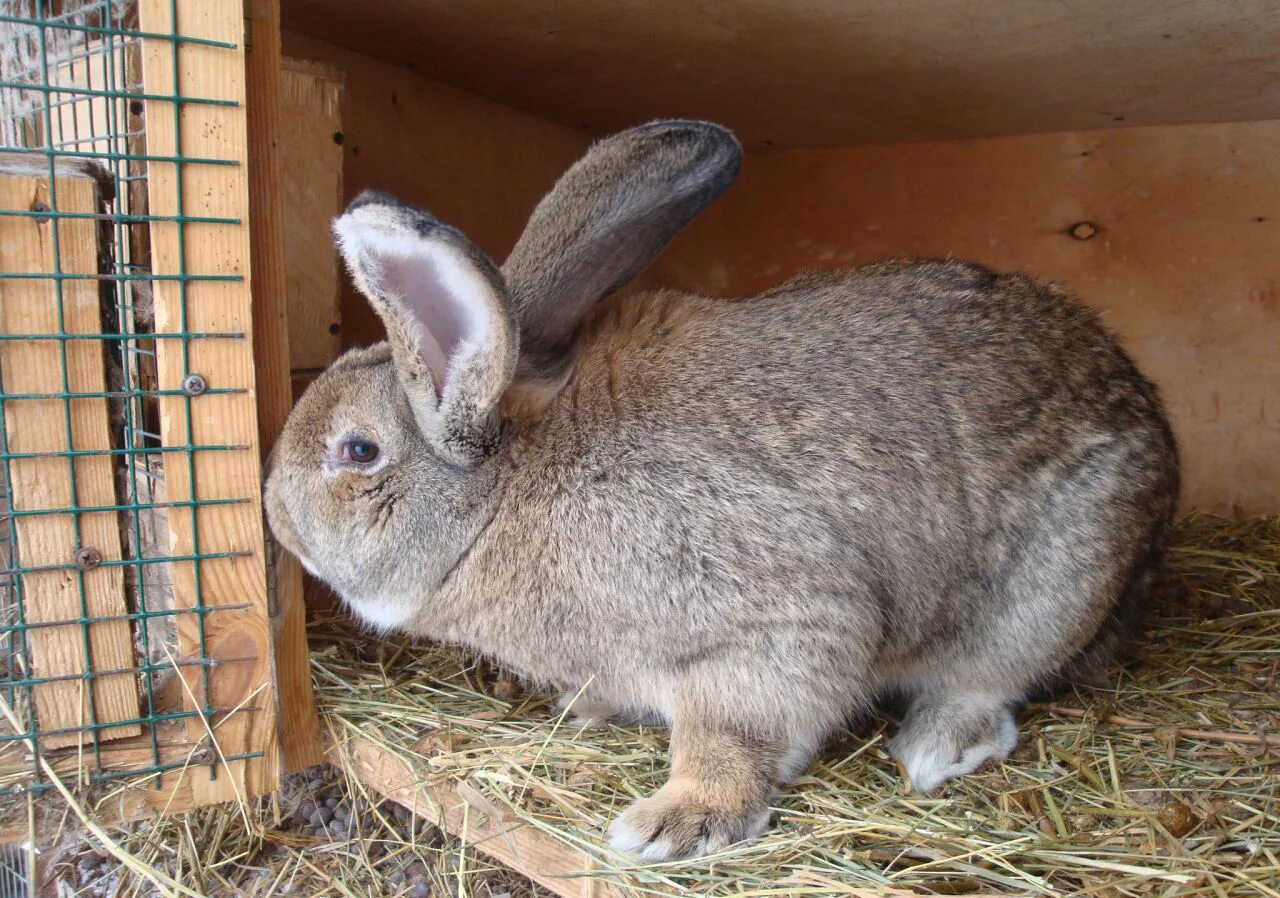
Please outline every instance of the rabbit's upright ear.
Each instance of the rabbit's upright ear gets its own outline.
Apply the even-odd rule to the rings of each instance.
[[[741,148],[730,131],[714,124],[691,121],[659,121],[628,130],[595,144],[559,181],[535,209],[525,231],[503,266],[521,336],[521,379],[554,379],[565,365],[577,325],[591,304],[631,280],[663,250],[669,241],[734,181],[741,165]]]
[[[518,345],[503,278],[491,261],[455,229],[385,194],[367,191],[356,198],[333,226],[339,247],[355,283],[384,322],[391,345],[396,372],[422,432],[437,453],[458,466],[473,466],[495,449],[498,433],[497,403],[513,377]]]

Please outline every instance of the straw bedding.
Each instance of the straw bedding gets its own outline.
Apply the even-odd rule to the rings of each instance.
[[[528,694],[463,651],[423,643],[376,640],[321,622],[313,638],[313,664],[321,709],[335,740],[365,740],[399,756],[428,756],[428,782],[459,784],[483,806],[525,821],[590,857],[594,873],[638,894],[773,895],[856,895],[878,887],[925,894],[1280,896],[1280,517],[1232,521],[1196,516],[1182,520],[1146,642],[1106,688],[1083,689],[1027,710],[1016,755],[1002,766],[953,782],[935,797],[908,794],[884,744],[893,722],[884,715],[829,746],[818,763],[777,801],[776,825],[765,838],[698,863],[639,866],[601,846],[606,825],[632,798],[653,792],[666,777],[666,732],[645,727],[582,731],[557,718],[546,696]],[[296,797],[275,797],[253,808],[254,827],[240,825],[222,808],[133,830],[120,844],[129,852],[175,839],[202,845],[197,855],[223,879],[260,869],[259,878],[279,883],[284,869],[313,895],[449,894],[530,893],[528,880],[489,870],[479,856],[388,810],[353,780],[339,777],[324,788],[343,791],[359,826],[300,825]],[[407,857],[444,874],[412,881],[404,874]],[[222,840],[195,835],[191,828],[221,825]]]

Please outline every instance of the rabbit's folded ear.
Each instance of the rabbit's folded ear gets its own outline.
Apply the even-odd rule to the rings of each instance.
[[[459,466],[473,466],[495,448],[498,434],[497,405],[515,370],[517,341],[503,278],[491,261],[455,229],[382,193],[367,191],[356,198],[332,226],[341,252],[355,282],[386,326],[398,378],[424,435],[437,453]]]
[[[691,121],[659,121],[628,130],[595,144],[560,180],[535,209],[525,231],[503,266],[521,338],[521,378],[552,379],[563,369],[577,325],[591,304],[631,280],[663,250],[670,240],[734,181],[741,165],[741,148],[730,131],[714,124]]]

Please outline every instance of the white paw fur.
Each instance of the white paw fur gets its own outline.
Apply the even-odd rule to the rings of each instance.
[[[703,834],[690,852],[680,852],[670,839],[660,837],[651,841],[642,833],[637,831],[629,818],[630,808],[613,821],[609,828],[608,840],[610,847],[617,851],[635,856],[645,861],[656,862],[672,860],[684,857],[699,857],[718,852],[739,841],[752,841],[765,832],[769,825],[771,814],[766,808],[747,824],[744,836],[737,840],[732,840],[718,833]]]
[[[894,739],[891,743],[891,749],[905,769],[912,791],[923,794],[931,793],[951,779],[972,773],[989,761],[998,762],[1007,758],[1017,745],[1018,738],[1017,727],[1012,711],[1002,707],[994,712],[995,731],[990,740],[976,743],[963,748],[957,756],[945,734],[937,734],[932,738],[917,737],[908,740]]]

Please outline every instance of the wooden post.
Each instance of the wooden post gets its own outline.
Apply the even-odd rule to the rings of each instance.
[[[250,216],[253,257],[254,350],[257,366],[259,424],[263,457],[267,457],[293,406],[290,373],[290,283],[285,269],[288,258],[284,224],[286,215],[295,215],[292,202],[286,205],[285,186],[308,176],[308,168],[286,158],[287,147],[281,133],[281,103],[282,81],[278,0],[253,0],[247,5],[251,47],[246,59],[249,126]],[[324,754],[312,690],[301,568],[297,559],[277,547],[274,556],[276,677],[281,719],[281,744],[285,769],[291,772],[321,763]],[[310,225],[290,219],[290,234]],[[332,288],[336,297],[336,270]]]
[[[93,561],[119,562],[122,556],[115,511],[24,515],[16,518],[17,565],[52,569],[21,576],[25,624],[38,625],[26,632],[32,678],[73,677],[110,670],[127,671],[136,665],[123,588],[123,568],[112,564],[93,566]],[[10,453],[50,453],[111,449],[107,400],[101,396],[59,399],[60,392],[101,394],[106,388],[103,346],[99,340],[0,340],[0,381],[6,394],[55,395],[51,398],[10,400],[4,403],[3,424]],[[139,708],[135,674],[95,675],[90,691],[85,680],[71,679],[33,686],[37,726],[45,749],[79,745],[94,739],[88,725],[136,720]],[[97,280],[65,279],[59,283],[38,278],[0,277],[0,332],[8,334],[99,334],[102,330]],[[54,457],[12,459],[10,504],[14,512],[84,507],[111,508],[117,504],[111,456]],[[63,274],[89,276],[98,274],[98,225],[88,218],[38,220],[20,215],[0,217],[0,272],[43,275],[55,272],[54,229],[57,233],[57,264]],[[0,175],[0,210],[28,210],[41,205],[65,213],[97,213],[96,183],[87,174],[59,170],[51,191],[47,175]],[[100,729],[99,738],[108,739],[140,733],[137,722]],[[85,554],[77,570],[76,525]],[[111,619],[85,625],[79,622],[84,617]]]
[[[195,157],[231,163],[150,161],[148,183],[149,211],[156,216],[195,215],[237,219],[238,224],[154,222],[151,227],[152,270],[158,276],[236,276],[237,280],[154,281],[156,332],[243,332],[244,339],[158,339],[157,364],[161,391],[179,391],[187,374],[199,374],[210,391],[199,396],[164,395],[160,405],[162,442],[167,446],[222,444],[244,446],[238,451],[193,451],[190,472],[186,452],[169,453],[166,466],[168,500],[226,498],[237,503],[200,507],[195,514],[174,508],[168,516],[171,550],[175,556],[228,553],[227,557],[173,563],[174,603],[178,609],[214,609],[177,616],[179,650],[183,659],[209,658],[219,662],[205,676],[199,666],[183,667],[184,705],[189,710],[219,709],[214,719],[189,718],[186,730],[191,743],[207,742],[207,729],[214,726],[219,756],[261,752],[260,757],[217,765],[218,777],[189,776],[193,803],[201,804],[255,794],[276,786],[280,769],[262,512],[250,262],[250,221],[243,6],[227,2],[181,2],[173,22],[169,0],[140,0],[140,30],[233,43],[231,48],[152,38],[143,39],[144,90],[148,96],[178,95],[232,100],[238,105],[176,104],[160,99],[146,99],[147,151],[153,157]]]

